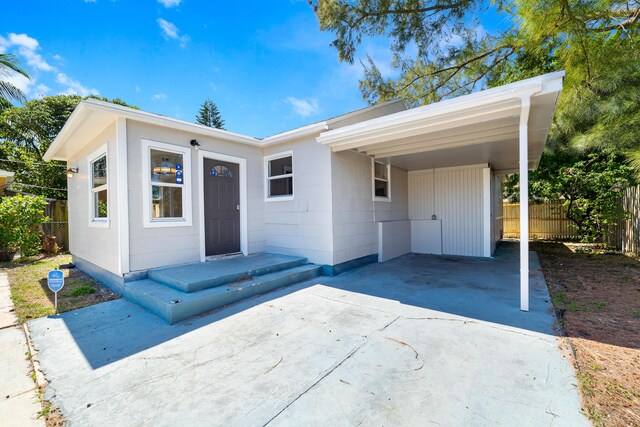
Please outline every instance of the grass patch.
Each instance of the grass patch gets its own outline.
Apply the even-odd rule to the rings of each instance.
[[[576,303],[567,299],[566,292],[562,290],[559,290],[553,294],[552,300],[554,307],[558,310],[564,309],[571,312],[576,313],[584,310],[583,308]]]
[[[627,399],[632,401],[636,401],[640,397],[638,393],[632,390],[627,389],[621,385],[612,383],[607,383],[606,387],[609,392],[615,393]]]
[[[601,412],[594,406],[596,405],[589,405],[588,408],[587,414],[589,419],[592,421],[595,426],[600,427],[604,427],[605,425],[604,421],[603,421]]]
[[[581,390],[583,394],[588,397],[592,397],[595,395],[595,391],[597,383],[594,377],[589,373],[587,372],[577,373],[577,378],[580,385]]]
[[[630,314],[634,317],[636,318],[640,318],[640,309],[629,309]]]
[[[96,290],[93,286],[89,285],[83,285],[74,289],[64,296],[68,298],[71,297],[75,297],[92,294],[96,292]]]
[[[50,270],[57,269],[60,264],[71,262],[71,255],[57,255],[55,256],[42,256],[20,259],[7,263],[0,263],[0,269],[8,274],[11,291],[11,296],[18,320],[22,323],[31,319],[55,314],[54,293],[49,290],[47,284],[47,274]],[[95,281],[76,269],[63,270],[65,278],[64,288],[58,294],[58,312],[64,312],[84,307],[105,301],[120,298],[118,295],[103,287]]]

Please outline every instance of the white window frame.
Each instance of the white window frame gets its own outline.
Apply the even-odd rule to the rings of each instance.
[[[110,186],[111,179],[110,175],[110,163],[108,155],[108,148],[106,143],[105,143],[87,157],[87,174],[88,178],[87,182],[88,190],[88,205],[89,227],[104,228],[109,228],[110,224],[110,220],[112,192]],[[93,163],[104,156],[106,158],[107,164],[107,183],[93,189]],[[107,190],[107,217],[103,218],[96,217],[94,196],[96,192]]]
[[[373,201],[391,202],[391,165],[387,163],[382,162],[372,159],[372,193]],[[375,191],[375,181],[377,180],[382,181],[387,183],[387,197],[376,196]],[[387,180],[380,178],[376,178],[375,173],[375,167],[376,163],[381,164],[386,166],[387,170]]]
[[[293,151],[289,149],[289,151],[272,154],[264,157],[264,179],[265,201],[269,202],[282,201],[289,201],[294,200],[295,190],[295,167],[293,167],[294,161]],[[277,196],[269,196],[270,186],[270,181],[276,179],[289,178],[290,176],[292,180],[293,192],[291,195]],[[279,175],[271,177],[269,175],[269,165],[271,161],[281,159],[281,158],[292,157],[292,171],[291,173]]]
[[[143,189],[142,193],[143,213],[143,228],[178,227],[192,226],[192,202],[191,187],[192,183],[191,154],[191,148],[149,140],[141,139],[142,155],[142,177]],[[151,191],[152,184],[151,179],[150,153],[151,149],[179,154],[183,155],[183,184],[162,183],[163,186],[182,188],[182,210],[183,216],[180,218],[152,218],[151,212],[152,208]]]

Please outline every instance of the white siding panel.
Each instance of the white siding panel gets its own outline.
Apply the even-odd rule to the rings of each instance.
[[[430,220],[434,214],[442,223],[442,254],[473,256],[483,256],[483,166],[473,167],[439,169],[413,172],[409,174],[409,217],[413,220]]]
[[[197,151],[192,149],[189,143],[194,135],[178,130],[131,121],[127,121],[128,162],[128,185],[130,233],[130,267],[132,271],[190,262],[200,262],[200,240],[201,226],[199,220],[201,182],[197,181],[199,166]],[[192,202],[192,227],[143,228],[143,210],[146,206],[142,196],[143,174],[148,172],[142,170],[142,138],[154,141],[190,148],[191,157],[191,171],[186,171],[185,178],[193,181],[191,198]],[[202,137],[197,137],[202,150],[243,158],[247,160],[247,240],[249,253],[265,251],[264,208],[263,154],[261,148]]]
[[[293,151],[293,200],[283,201],[265,201],[265,232],[266,250],[270,252],[302,256],[307,257],[310,262],[321,264],[332,264],[332,237],[331,163],[331,154],[330,149],[317,143],[312,137],[291,143],[264,148],[264,156],[287,151]]]
[[[68,179],[69,225],[70,253],[92,263],[114,274],[120,274],[119,269],[118,202],[117,173],[118,174],[115,125],[110,125],[85,147],[67,161],[68,167],[78,167],[79,171],[73,178]],[[107,144],[108,194],[109,226],[105,228],[89,227],[89,220],[91,213],[89,207],[89,171],[87,167],[88,156],[103,144]]]
[[[391,202],[373,201],[372,161],[370,157],[353,152],[332,153],[331,170],[332,175],[333,235],[333,265],[377,253],[379,246],[379,230],[378,221],[399,221],[408,219],[408,206],[407,171],[391,166]]]

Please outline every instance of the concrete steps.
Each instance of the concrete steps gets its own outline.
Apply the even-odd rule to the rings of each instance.
[[[321,266],[308,264],[306,258],[269,254],[258,254],[228,260],[188,265],[149,271],[149,279],[126,282],[124,286],[124,296],[129,300],[141,306],[171,324],[250,297],[261,294],[302,281],[311,279],[321,274]]]
[[[183,292],[196,292],[201,290],[218,286],[250,277],[262,275],[303,265],[308,263],[307,258],[276,254],[260,253],[217,261],[148,270],[148,278]]]

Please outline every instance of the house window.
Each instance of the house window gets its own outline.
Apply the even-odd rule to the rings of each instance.
[[[190,153],[189,148],[143,140],[143,167],[145,179],[144,202],[145,206],[144,227],[165,227],[191,225],[190,186],[187,175],[190,169]]]
[[[175,153],[153,149],[150,149],[149,153],[150,157],[150,164],[151,190],[152,194],[151,203],[151,219],[177,218],[182,219],[183,217],[182,200],[184,179],[183,172],[183,155],[179,153]]]
[[[91,209],[92,221],[104,221],[108,220],[108,188],[107,165],[107,156],[105,152],[90,162],[91,190]]]
[[[267,199],[272,200],[291,200],[293,197],[293,171],[292,152],[287,152],[267,157],[265,167],[266,173],[266,189]]]
[[[373,190],[374,200],[383,201],[390,201],[390,165],[375,161],[373,163]]]

